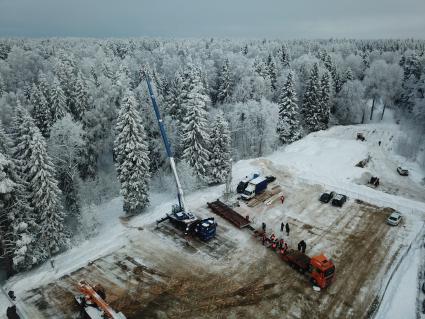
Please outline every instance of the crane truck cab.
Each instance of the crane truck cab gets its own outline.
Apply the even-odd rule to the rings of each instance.
[[[330,285],[333,279],[335,271],[335,267],[332,261],[322,254],[321,255],[313,256],[310,260],[310,275],[312,283],[320,287],[321,288],[325,288]]]

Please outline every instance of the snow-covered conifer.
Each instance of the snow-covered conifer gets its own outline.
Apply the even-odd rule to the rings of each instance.
[[[38,230],[36,240],[34,247],[34,258],[36,262],[44,260],[67,245],[68,235],[64,230],[64,216],[60,201],[60,194],[55,177],[55,170],[50,158],[47,153],[45,141],[39,130],[35,125],[30,115],[19,106],[17,115],[22,118],[14,122],[20,124],[16,129],[17,137],[15,141],[14,156],[19,163],[20,168],[19,172],[22,179],[27,185],[30,206],[33,210]]]
[[[321,119],[321,129],[326,129],[328,128],[329,120],[331,105],[331,78],[328,72],[325,72],[322,77],[321,80],[321,90],[320,94],[321,106],[321,113],[320,111]]]
[[[53,84],[53,86],[51,90],[51,108],[50,106],[53,123],[60,119],[64,117],[66,110],[67,110],[66,99],[65,95],[60,85],[59,79],[55,78]]]
[[[55,170],[51,160],[47,153],[45,140],[36,127],[32,137],[31,153],[27,163],[28,167],[27,171],[29,175],[28,181],[30,192],[30,203],[36,216],[37,223],[40,229],[38,234],[37,249],[44,259],[66,247],[68,242],[68,235],[64,229],[64,214],[60,200],[61,193],[58,187],[58,183],[55,177]]]
[[[354,78],[353,72],[352,71],[350,67],[348,67],[345,72],[344,75],[344,83],[348,81],[352,81]]]
[[[171,116],[174,120],[182,120],[181,97],[183,86],[183,80],[182,76],[180,72],[176,72],[176,74],[171,83],[167,97],[167,114]]]
[[[230,60],[226,59],[219,73],[218,79],[217,96],[217,103],[221,103],[225,102],[227,98],[231,95],[231,89],[232,85],[230,72],[229,67],[229,61]]]
[[[297,104],[297,100],[296,93],[294,88],[294,84],[293,71],[288,74],[287,80],[278,101],[279,109],[279,117],[276,130],[278,135],[281,142],[285,144],[293,142],[301,138],[301,134],[300,115],[299,108]]]
[[[3,79],[0,73],[0,99],[6,91],[5,84]]]
[[[38,76],[38,88],[45,98],[47,102],[48,105],[50,105],[51,101],[50,96],[51,94],[50,89],[50,85],[48,80],[46,76],[43,72],[40,72]]]
[[[284,43],[284,45],[282,45],[278,52],[278,54],[279,60],[283,67],[289,67],[290,65],[290,59],[287,47]]]
[[[74,89],[72,99],[72,103],[70,109],[71,114],[73,115],[74,119],[79,121],[82,119],[83,115],[89,108],[89,98],[86,83],[81,74],[79,74],[76,79],[74,85]]]
[[[203,83],[201,79],[200,72],[196,67],[192,74],[192,80],[190,83],[187,99],[183,101],[183,105],[185,116],[182,121],[183,129],[183,138],[182,142],[183,156],[193,168],[198,177],[205,181],[208,181],[209,149],[209,139],[207,117],[206,109],[209,98],[205,91]]]
[[[31,209],[28,204],[25,187],[16,173],[13,160],[9,156],[5,155],[0,151],[0,235],[2,242],[3,257],[8,265],[8,268],[16,270],[28,269],[37,261],[32,250],[36,229]],[[5,137],[4,132],[0,132],[0,143],[4,142],[3,138]]]
[[[210,148],[211,152],[210,161],[210,183],[224,183],[227,177],[230,173],[231,149],[231,140],[230,133],[227,121],[226,121],[222,112],[219,112],[216,117],[213,123],[210,136]]]
[[[85,179],[89,178],[93,179],[96,175],[97,169],[98,152],[97,145],[99,139],[99,135],[98,131],[100,126],[100,120],[95,108],[86,112],[82,120],[83,130],[83,141],[84,145],[81,151],[79,167],[81,179]]]
[[[49,137],[50,128],[52,124],[52,118],[50,109],[47,101],[43,94],[35,84],[33,84],[31,94],[30,102],[33,108],[32,110],[32,114],[35,123],[44,137]]]
[[[25,184],[19,176],[13,155],[13,142],[5,132],[0,124],[0,212],[1,218],[0,227],[6,244],[3,248],[6,259],[14,270],[18,270],[28,269],[38,261],[31,248],[34,242],[34,236],[37,231],[37,227],[35,223],[34,216],[28,202],[28,193]]]
[[[321,107],[320,94],[321,93],[320,84],[318,64],[315,63],[311,71],[310,76],[304,95],[302,113],[304,117],[304,121],[307,129],[311,132],[315,131],[320,130],[321,111]]]
[[[114,149],[118,178],[121,184],[121,193],[124,198],[124,211],[131,215],[140,213],[149,203],[149,195],[148,195],[150,175],[149,168],[149,152],[147,138],[141,119],[139,112],[137,110],[137,103],[133,95],[128,91],[122,102],[116,126],[116,138],[114,144]]]
[[[275,90],[276,88],[277,76],[276,65],[271,54],[268,55],[266,66],[267,64],[267,71],[270,81],[272,90]]]

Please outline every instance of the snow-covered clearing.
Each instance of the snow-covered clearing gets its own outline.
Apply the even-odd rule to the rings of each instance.
[[[217,239],[205,245],[193,240],[189,246],[167,223],[155,230],[154,222],[168,211],[173,201],[173,194],[153,194],[151,207],[148,212],[129,221],[121,221],[122,203],[119,198],[98,207],[103,222],[97,236],[56,257],[54,271],[48,263],[30,272],[13,277],[7,282],[6,289],[13,289],[18,297],[21,308],[29,314],[28,318],[72,318],[76,311],[72,298],[77,280],[84,279],[100,282],[107,288],[108,301],[130,318],[182,317],[197,318],[202,312],[202,317],[213,318],[221,315],[250,318],[296,318],[315,317],[356,318],[373,315],[374,300],[379,300],[392,273],[396,269],[385,295],[377,318],[389,318],[388,313],[394,314],[393,308],[402,304],[408,314],[416,314],[415,304],[418,285],[412,285],[416,278],[419,259],[413,246],[398,268],[398,263],[423,227],[425,200],[424,186],[420,184],[424,174],[415,163],[408,161],[394,154],[394,146],[400,132],[396,124],[387,123],[353,126],[339,126],[313,134],[264,158],[237,162],[233,168],[234,185],[244,176],[253,171],[275,175],[286,196],[284,206],[277,202],[270,206],[260,205],[251,209],[243,205],[239,209],[243,216],[248,215],[257,227],[263,220],[279,234],[280,221],[289,222],[291,226],[290,244],[295,245],[301,239],[306,240],[308,254],[323,252],[335,262],[337,275],[334,284],[321,294],[314,293],[305,278],[294,272],[269,251],[253,240],[249,232],[236,229],[217,216],[219,226]],[[196,191],[187,197],[187,204],[200,216],[212,215],[205,205],[223,194],[224,185]],[[349,196],[349,201],[340,209],[318,202],[318,196],[326,189],[342,192]],[[391,210],[385,207],[400,210],[405,217],[399,227],[388,227],[384,222]],[[380,176],[381,184],[377,190],[365,185],[365,176]],[[400,164],[411,171],[410,177],[399,176],[395,170]],[[353,166],[370,154],[372,158],[367,167],[360,168]],[[356,132],[363,132],[366,138],[365,142],[355,140]]]

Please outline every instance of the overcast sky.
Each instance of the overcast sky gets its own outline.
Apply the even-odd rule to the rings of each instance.
[[[0,0],[0,36],[50,37],[55,36],[100,37],[125,37],[144,36],[167,37],[209,37],[280,38],[284,39],[303,38],[339,38],[343,37],[354,38],[425,38],[425,0],[235,0],[53,0]]]

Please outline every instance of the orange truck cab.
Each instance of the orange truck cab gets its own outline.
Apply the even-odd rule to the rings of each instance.
[[[288,263],[290,267],[294,268],[301,273],[308,275],[313,285],[316,285],[323,289],[330,285],[334,277],[335,271],[335,267],[332,261],[328,259],[323,254],[317,255],[311,258],[305,254],[299,251],[293,249],[289,249],[284,253],[280,255],[281,259]]]
[[[332,261],[327,259],[327,257],[322,254],[321,255],[313,256],[310,260],[310,275],[312,283],[318,286],[323,289],[329,286],[332,281],[334,277],[335,271],[335,267]]]

